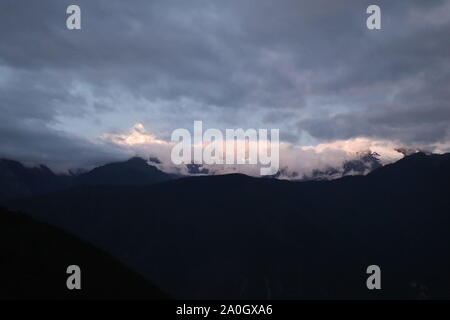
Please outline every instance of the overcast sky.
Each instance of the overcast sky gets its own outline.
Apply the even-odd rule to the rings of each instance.
[[[56,166],[84,167],[125,158],[135,151],[104,137],[125,135],[139,122],[148,134],[166,141],[175,128],[192,129],[194,120],[201,120],[207,128],[279,128],[282,140],[293,146],[314,146],[345,141],[383,141],[387,144],[429,146],[446,146],[450,140],[450,1],[398,0],[390,1],[208,0],[153,1],[77,0],[1,0],[0,8],[0,156],[27,161],[36,161]],[[66,7],[78,3],[82,12],[82,30],[69,31],[66,27]],[[371,4],[378,4],[382,11],[382,30],[368,30],[366,8]]]

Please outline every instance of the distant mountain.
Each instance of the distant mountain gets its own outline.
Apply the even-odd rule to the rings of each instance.
[[[41,194],[57,190],[68,186],[71,182],[70,176],[60,176],[56,175],[48,168],[42,165],[32,168],[28,168],[16,161],[4,159],[0,159],[0,200],[6,198],[11,197],[28,196],[37,194]]]
[[[143,159],[135,157],[123,162],[113,163],[104,165],[87,172],[81,170],[65,175],[57,175],[51,171],[48,167],[42,165],[35,167],[26,167],[19,162],[11,160],[0,159],[0,200],[15,197],[19,197],[43,194],[50,192],[80,185],[98,185],[121,186],[140,186],[149,185],[169,180],[175,178],[175,176],[162,172],[154,166],[150,165]]]
[[[387,299],[424,298],[450,298],[450,179],[450,154],[432,155],[417,153],[392,164],[379,168],[364,176],[347,176],[338,180],[298,182],[272,179],[253,178],[240,174],[184,178],[144,187],[81,186],[9,203],[9,207],[18,208],[53,224],[61,227],[106,250],[143,274],[154,283],[177,298],[298,298],[342,299],[347,298]],[[382,291],[369,291],[366,287],[366,267],[373,264],[380,265],[382,272]]]
[[[370,152],[366,153],[359,154],[359,159],[353,160],[348,161],[344,162],[343,169],[344,169],[343,174],[345,176],[350,174],[353,175],[358,175],[366,174],[373,171],[378,168],[382,167],[381,161],[379,159],[379,154],[375,152]]]
[[[199,164],[186,164],[186,167],[189,174],[194,175],[202,174],[202,175],[210,173],[208,169]]]
[[[309,180],[329,180],[338,178],[349,175],[363,175],[373,171],[378,168],[383,167],[379,159],[379,155],[375,152],[366,152],[359,154],[357,159],[346,161],[343,163],[342,167],[331,167],[324,170],[314,170],[310,176],[306,176],[300,179],[304,181]]]
[[[55,174],[48,167],[41,165],[34,167],[26,167],[19,162],[11,160],[0,159],[0,200],[10,198],[44,194],[50,192],[80,185],[104,186],[144,186],[184,177],[180,175],[166,173],[160,170],[155,166],[148,163],[161,164],[160,159],[151,156],[148,162],[141,158],[135,157],[126,161],[106,164],[89,171],[81,169],[72,170],[67,174]],[[329,168],[325,170],[316,170],[309,176],[301,177],[296,173],[289,173],[282,168],[277,175],[266,178],[288,177],[293,180],[329,180],[348,175],[366,174],[381,166],[377,153],[361,153],[359,159],[345,162],[341,168]],[[204,175],[210,173],[208,169],[196,164],[185,165],[190,175]]]
[[[167,295],[155,287],[149,284],[145,278],[131,271],[107,254],[55,228],[18,213],[12,213],[0,208],[0,299],[136,299],[168,299]],[[68,290],[66,286],[67,275],[66,273],[67,267],[74,264],[81,268],[81,290]]]
[[[78,176],[75,183],[78,185],[82,184],[85,185],[98,185],[121,186],[139,186],[148,185],[165,181],[172,179],[171,175],[161,171],[154,166],[148,164],[146,160],[136,157],[134,157],[125,162],[113,163],[98,167],[88,172]]]

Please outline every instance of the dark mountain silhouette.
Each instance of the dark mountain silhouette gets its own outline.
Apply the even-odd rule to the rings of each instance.
[[[141,158],[135,157],[126,161],[107,164],[89,171],[81,169],[70,170],[68,174],[56,174],[46,166],[26,167],[18,161],[0,159],[0,201],[10,198],[45,194],[50,192],[80,185],[131,186],[144,186],[179,178],[184,176],[173,174],[165,173]],[[345,162],[342,168],[329,168],[325,170],[315,170],[311,176],[300,178],[297,173],[289,174],[284,173],[292,179],[309,180],[327,180],[350,174],[364,174],[381,166],[376,153],[362,153],[359,159]],[[189,174],[208,174],[209,170],[200,165],[190,164],[187,167]],[[148,162],[156,164],[162,163],[158,158],[150,157]],[[268,178],[278,178],[279,174]]]
[[[165,299],[169,297],[154,286],[150,285],[146,279],[139,275],[130,271],[124,266],[107,254],[76,238],[52,227],[21,214],[9,212],[0,207],[0,299],[144,299]],[[81,269],[81,290],[68,290],[66,286],[67,275],[66,273],[67,267],[74,264],[78,265]]]
[[[113,163],[98,167],[85,174],[80,175],[76,180],[76,184],[93,185],[126,186],[139,186],[162,182],[172,179],[171,175],[163,172],[151,165],[148,165],[147,161],[138,157],[134,157],[125,162]]]
[[[383,298],[450,298],[450,172],[450,155],[428,155],[417,153],[392,164],[377,169],[365,176],[350,176],[330,181],[295,182],[253,178],[242,175],[207,176],[177,179],[146,187],[81,186],[7,203],[10,207],[22,209],[36,217],[61,227],[108,251],[174,296],[181,298]],[[366,267],[373,264],[380,265],[382,272],[382,291],[369,291],[366,287]]]
[[[54,174],[50,169],[45,166],[41,165],[37,167],[28,168],[16,161],[4,159],[0,159],[0,200],[10,197],[26,196],[45,193],[67,187],[70,183],[71,177],[67,176],[59,176]]]
[[[121,186],[140,186],[149,185],[169,180],[176,177],[166,173],[149,164],[143,159],[135,157],[123,162],[113,163],[98,167],[90,171],[78,174],[60,175],[55,174],[47,167],[42,165],[29,168],[16,161],[3,159],[0,160],[0,200],[15,197],[27,196],[43,194],[53,191],[80,185],[98,185]]]

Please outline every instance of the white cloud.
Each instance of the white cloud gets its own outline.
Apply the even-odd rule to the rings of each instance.
[[[282,168],[284,173],[280,178],[290,178],[293,176],[300,178],[304,175],[309,175],[315,170],[324,170],[331,167],[338,168],[342,166],[345,161],[356,159],[363,153],[368,152],[377,152],[380,156],[380,161],[384,164],[393,162],[402,158],[403,154],[395,150],[404,146],[398,142],[372,139],[365,137],[359,137],[346,140],[338,140],[313,146],[298,146],[291,143],[284,142],[280,143],[280,168]],[[122,147],[135,154],[145,158],[152,157],[156,157],[162,162],[156,165],[162,170],[169,172],[184,174],[188,174],[188,170],[183,166],[177,166],[172,164],[170,157],[170,153],[174,143],[160,139],[146,130],[142,124],[138,123],[132,127],[128,133],[122,134],[103,134],[102,139]],[[204,168],[208,169],[210,174],[242,173],[255,176],[259,175],[259,165],[203,165]]]

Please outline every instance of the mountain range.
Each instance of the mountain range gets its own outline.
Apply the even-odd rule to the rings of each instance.
[[[78,174],[56,174],[46,166],[42,165],[34,167],[26,167],[19,162],[6,159],[0,159],[0,199],[4,199],[14,197],[28,196],[46,193],[67,188],[81,185],[138,186],[149,185],[169,180],[176,176],[168,174],[161,171],[154,166],[148,165],[146,160],[136,157],[123,162],[112,163],[97,167],[92,170]]]
[[[72,170],[67,174],[56,174],[44,164],[33,167],[27,167],[17,161],[6,159],[0,159],[0,200],[9,198],[36,195],[81,185],[102,186],[144,186],[171,180],[183,176],[163,172],[154,165],[161,162],[156,158],[151,158],[147,161],[137,156],[126,161],[106,164],[90,170]],[[289,173],[283,169],[276,175],[270,178],[288,177],[293,180],[303,181],[310,180],[329,180],[348,175],[362,175],[382,166],[376,153],[367,152],[360,154],[358,158],[343,163],[342,167],[331,167],[324,170],[314,170],[311,175],[299,177],[297,173]],[[187,165],[187,170],[191,175],[208,174],[209,170],[199,165]]]
[[[185,177],[147,185],[131,185],[79,184],[49,192],[13,199],[3,200],[4,206],[25,212],[36,219],[55,225],[106,251],[134,270],[142,274],[154,284],[176,298],[245,299],[337,299],[352,298],[365,299],[450,298],[450,231],[450,154],[434,155],[415,153],[395,163],[378,168],[363,176],[347,176],[340,179],[303,182],[251,177],[239,174],[216,176]],[[366,267],[375,264],[382,269],[382,290],[369,291],[366,286]]]

